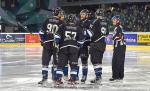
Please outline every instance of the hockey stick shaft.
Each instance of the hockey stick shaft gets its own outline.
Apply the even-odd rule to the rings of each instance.
[[[31,34],[32,34],[32,32],[28,30],[25,26],[18,21],[17,22],[18,26],[22,27],[25,31]]]

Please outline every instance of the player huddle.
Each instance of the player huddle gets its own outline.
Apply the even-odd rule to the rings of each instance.
[[[53,16],[47,19],[43,24],[42,30],[39,33],[41,40],[41,45],[43,46],[42,59],[42,80],[37,84],[43,84],[47,82],[48,76],[48,68],[51,57],[53,54],[53,65],[51,69],[52,79],[56,85],[64,84],[62,83],[65,79],[68,83],[73,85],[76,84],[79,79],[79,66],[78,62],[79,58],[81,59],[82,67],[82,75],[81,82],[84,83],[86,82],[88,73],[88,62],[89,54],[91,59],[90,59],[94,69],[95,74],[95,78],[89,82],[94,83],[100,83],[102,78],[102,63],[103,55],[105,51],[106,47],[106,43],[105,40],[109,33],[108,28],[108,26],[104,16],[104,12],[102,9],[98,9],[95,13],[95,20],[93,21],[89,20],[89,11],[86,9],[81,10],[80,15],[80,19],[76,19],[78,18],[73,14],[69,14],[65,20],[65,15],[64,11],[60,8],[56,8],[53,12]],[[112,71],[113,75],[110,81],[118,80],[123,79],[124,75],[124,67],[125,51],[126,47],[125,45],[123,29],[121,25],[120,24],[120,17],[115,15],[112,19],[113,24],[115,27],[113,36],[108,37],[114,40],[114,49],[112,65]],[[70,68],[70,72],[68,72],[68,65]]]

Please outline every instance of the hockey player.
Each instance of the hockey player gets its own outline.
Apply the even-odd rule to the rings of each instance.
[[[107,22],[105,20],[104,15],[104,11],[101,9],[97,9],[96,13],[95,11],[96,18],[91,25],[91,29],[93,33],[90,35],[94,35],[91,38],[90,51],[91,57],[91,61],[94,67],[94,69],[96,77],[94,80],[91,80],[91,83],[99,83],[101,82],[102,68],[102,62],[103,56],[106,46],[105,38],[109,33],[107,26]]]
[[[112,39],[113,39],[114,43],[113,57],[112,60],[112,78],[108,80],[112,81],[117,80],[122,80],[124,77],[124,68],[125,56],[126,46],[124,38],[123,27],[121,26],[120,17],[119,15],[115,15],[117,16],[113,16],[112,19],[112,24],[115,26]]]
[[[52,75],[52,80],[54,80],[55,71],[54,70],[56,69],[57,61],[57,48],[55,47],[54,40],[54,36],[55,32],[57,32],[59,28],[59,27],[63,25],[64,13],[62,9],[58,8],[56,8],[53,12],[53,17],[48,18],[43,24],[42,29],[40,32],[41,44],[43,46],[42,59],[42,80],[39,82],[37,83],[42,85],[43,83],[47,82],[48,77],[48,73],[49,63],[51,59],[52,54],[53,56],[53,60]]]
[[[81,82],[85,83],[84,82],[86,81],[88,72],[88,63],[89,51],[88,47],[90,43],[90,37],[86,36],[87,35],[86,32],[90,27],[90,21],[88,20],[89,16],[87,15],[89,15],[89,11],[87,9],[83,9],[82,11],[81,9],[80,16],[80,23],[79,23],[82,29],[82,31],[84,34],[86,38],[84,43],[82,47],[80,48],[79,53],[79,57],[81,58],[82,66],[82,75]]]
[[[59,47],[58,64],[56,74],[57,76],[56,83],[54,84],[59,85],[62,83],[63,69],[64,66],[69,63],[71,69],[69,81],[70,84],[75,84],[76,82],[78,67],[77,69],[78,61],[78,53],[80,44],[84,42],[81,41],[84,39],[83,33],[81,31],[79,26],[77,26],[75,16],[71,14],[71,15],[68,16],[66,25],[58,30],[55,36],[55,40],[56,42],[59,46]]]

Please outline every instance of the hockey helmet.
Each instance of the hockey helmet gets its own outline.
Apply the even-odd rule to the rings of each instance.
[[[64,11],[59,7],[57,7],[57,8],[53,10],[53,14],[54,16],[58,16],[60,13],[60,15],[64,15]]]
[[[67,18],[67,22],[74,23],[76,23],[76,16],[73,14],[69,14]]]
[[[104,10],[102,9],[97,9],[95,13],[96,16],[104,16]]]

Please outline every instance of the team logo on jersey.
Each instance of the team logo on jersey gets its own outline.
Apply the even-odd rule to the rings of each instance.
[[[106,34],[106,29],[107,28],[103,27],[102,26],[101,31],[103,34]]]

